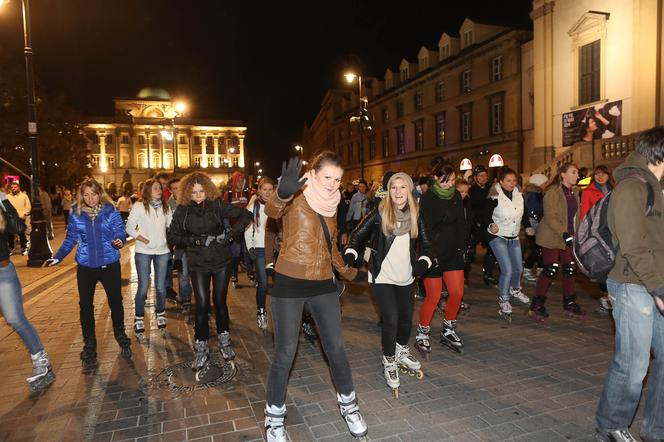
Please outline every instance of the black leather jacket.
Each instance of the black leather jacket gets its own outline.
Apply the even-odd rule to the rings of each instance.
[[[17,211],[8,200],[3,200],[0,209],[2,212],[1,216],[5,217],[5,230],[0,233],[0,260],[3,261],[9,259],[10,253],[8,246],[8,238],[13,238],[14,235],[23,232],[25,228],[25,224],[21,223]]]
[[[387,255],[394,240],[395,235],[385,235],[382,230],[381,223],[382,219],[377,208],[372,210],[366,215],[352,232],[349,238],[347,248],[355,250],[358,254],[354,267],[360,267],[362,264],[365,247],[369,247],[371,251],[368,266],[374,280],[378,277],[383,261]],[[414,265],[419,257],[424,256],[428,257],[433,266],[434,258],[430,241],[428,239],[421,216],[418,216],[418,238],[411,240],[410,254],[411,260],[411,265]]]

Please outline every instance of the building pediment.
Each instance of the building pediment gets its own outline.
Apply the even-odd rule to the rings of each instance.
[[[609,13],[597,11],[588,11],[582,15],[580,19],[572,26],[568,32],[569,36],[573,37],[592,29],[596,29],[605,26],[606,22],[610,17]]]

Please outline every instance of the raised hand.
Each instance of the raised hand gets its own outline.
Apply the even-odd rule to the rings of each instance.
[[[294,157],[287,161],[282,163],[282,172],[277,191],[279,198],[286,199],[290,197],[299,190],[304,185],[308,178],[299,178],[302,166],[302,162],[298,157]]]

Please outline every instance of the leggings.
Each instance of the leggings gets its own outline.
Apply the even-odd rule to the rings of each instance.
[[[267,380],[267,405],[280,407],[285,404],[289,374],[297,351],[301,320],[303,309],[306,303],[317,325],[322,346],[329,362],[332,378],[337,392],[343,395],[350,395],[354,390],[351,371],[345,350],[341,326],[341,317],[339,303],[339,295],[335,292],[302,298],[289,298],[273,297],[271,304],[275,344],[274,356]]]
[[[538,278],[536,286],[536,296],[541,297],[545,297],[552,283],[553,279],[547,276],[547,268],[554,264],[558,264],[558,273],[562,273],[562,281],[563,297],[571,296],[575,290],[575,277],[567,274],[564,270],[565,266],[575,266],[575,261],[572,247],[568,247],[564,250],[544,248],[542,249],[544,266],[544,270]]]
[[[95,289],[98,282],[100,282],[105,290],[110,310],[115,334],[124,331],[124,310],[122,302],[121,285],[121,269],[119,261],[99,268],[92,268],[80,265],[77,268],[77,279],[80,302],[80,321],[84,338],[95,338],[94,298]]]
[[[424,278],[424,284],[426,292],[426,298],[422,305],[420,313],[420,324],[423,326],[429,326],[435,310],[441,296],[443,279],[448,291],[448,297],[445,309],[445,320],[456,320],[464,292],[464,270],[455,270],[453,271],[443,271],[442,277]]]
[[[410,337],[412,322],[412,317],[414,306],[413,285],[400,286],[391,284],[372,284],[371,286],[374,296],[378,302],[382,318],[381,331],[381,338],[383,353],[386,356],[394,356],[397,341],[402,347],[407,345]]]
[[[230,276],[230,266],[226,265],[219,270],[214,272],[210,271],[190,271],[191,282],[195,298],[195,340],[207,341],[209,337],[209,326],[208,322],[210,306],[210,283],[212,280],[212,299],[214,303],[217,333],[220,334],[229,330],[229,314],[227,306],[227,299],[228,287]]]

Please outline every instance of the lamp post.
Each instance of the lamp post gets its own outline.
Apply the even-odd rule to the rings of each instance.
[[[350,118],[350,122],[357,122],[359,129],[359,149],[360,175],[361,179],[364,179],[364,157],[363,138],[364,122],[369,122],[368,107],[368,99],[362,95],[362,76],[354,73],[351,72],[344,74],[346,81],[351,85],[357,78],[358,82],[359,110],[358,115]],[[367,128],[369,129],[372,127],[368,125]]]
[[[175,119],[183,115],[187,107],[185,103],[180,101],[175,104],[175,111],[174,115],[171,119],[171,131],[173,143],[172,142],[173,150],[173,173],[175,174],[176,170],[179,166],[179,153],[177,143],[178,143],[176,130],[175,125]]]
[[[21,0],[22,8],[24,39],[24,49],[26,73],[27,92],[28,128],[28,143],[31,153],[31,193],[32,209],[30,213],[31,221],[30,246],[27,265],[31,267],[39,267],[52,256],[52,250],[48,241],[46,223],[40,198],[40,176],[39,169],[40,163],[39,154],[37,120],[33,58],[33,52],[31,40],[31,33],[29,0]],[[9,0],[0,0],[0,6],[4,5]]]

